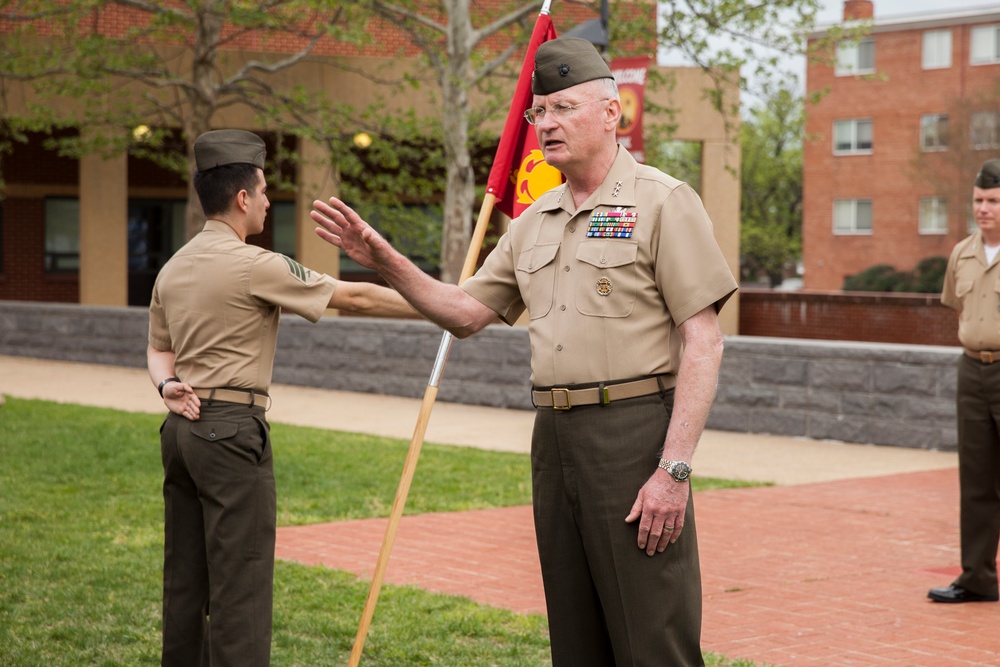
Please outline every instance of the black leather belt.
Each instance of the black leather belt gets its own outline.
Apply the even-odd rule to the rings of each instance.
[[[984,364],[991,364],[1000,362],[1000,351],[974,351],[966,349],[962,349],[965,355],[971,358],[979,361]]]
[[[574,407],[589,405],[605,405],[614,401],[656,394],[673,388],[677,380],[672,374],[633,381],[606,384],[602,383],[597,386],[577,389],[566,387],[556,387],[549,389],[532,391],[533,404],[537,407],[551,407],[557,410],[568,410]]]
[[[270,406],[270,398],[267,392],[252,389],[230,388],[195,388],[194,393],[200,398],[204,400],[228,402],[251,406],[259,405],[264,406],[267,410]]]

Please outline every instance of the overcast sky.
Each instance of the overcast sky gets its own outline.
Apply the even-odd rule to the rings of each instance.
[[[986,8],[1000,9],[1000,3],[995,0],[990,1],[976,0],[874,0],[875,19],[892,17],[919,13],[956,12],[967,9]],[[817,19],[818,23],[827,23],[838,22],[843,18],[843,0],[824,0],[822,9],[818,14]]]
[[[966,10],[985,9],[1000,10],[1000,0],[874,0],[875,20],[915,15],[960,12]],[[816,23],[818,27],[839,23],[843,20],[844,0],[822,0],[822,7],[817,14]],[[800,86],[804,86],[805,57],[787,57],[787,68],[798,76]],[[662,65],[681,65],[686,64],[681,56],[675,52],[667,52],[661,51],[657,61]],[[755,98],[744,95],[743,102],[753,104]]]

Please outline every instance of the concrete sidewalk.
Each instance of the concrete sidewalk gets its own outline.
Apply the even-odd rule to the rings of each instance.
[[[692,464],[697,475],[789,485],[957,467],[957,454],[904,448],[824,442],[806,439],[720,431],[705,431]],[[145,370],[139,369],[6,356],[0,355],[0,395],[41,399],[133,411],[158,413],[166,411]],[[275,384],[271,389],[272,407],[268,414],[269,421],[376,435],[411,440],[422,401],[416,399]],[[425,438],[429,442],[504,451],[528,452],[534,412],[439,402],[434,405]]]

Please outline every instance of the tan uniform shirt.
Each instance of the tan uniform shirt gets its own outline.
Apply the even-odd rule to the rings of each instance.
[[[977,231],[957,244],[950,255],[941,296],[941,303],[960,312],[959,323],[959,340],[965,348],[974,351],[1000,351],[1000,260],[1000,254],[991,264],[987,265],[981,232]]]
[[[271,381],[280,310],[284,308],[314,322],[320,319],[338,283],[329,276],[311,271],[285,256],[243,242],[232,228],[221,222],[209,219],[202,231],[176,253],[161,270],[154,286],[150,307],[149,343],[153,348],[176,353],[175,372],[182,380],[200,388],[234,387],[267,391]]]
[[[711,304],[719,309],[738,286],[713,235],[711,223],[699,197],[689,186],[653,168],[639,164],[622,148],[602,186],[576,211],[565,185],[550,190],[514,221],[479,271],[461,287],[510,324],[528,309],[533,385],[544,386],[609,381],[678,371],[681,343],[676,327]]]

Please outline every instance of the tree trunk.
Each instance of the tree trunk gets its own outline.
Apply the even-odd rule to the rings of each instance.
[[[441,73],[441,82],[443,97],[443,139],[447,170],[447,183],[443,216],[441,250],[441,280],[456,284],[460,278],[471,235],[471,222],[475,196],[473,171],[468,143],[470,110],[468,93],[469,65],[473,43],[468,0],[446,0],[449,22],[447,28],[448,58]]]

